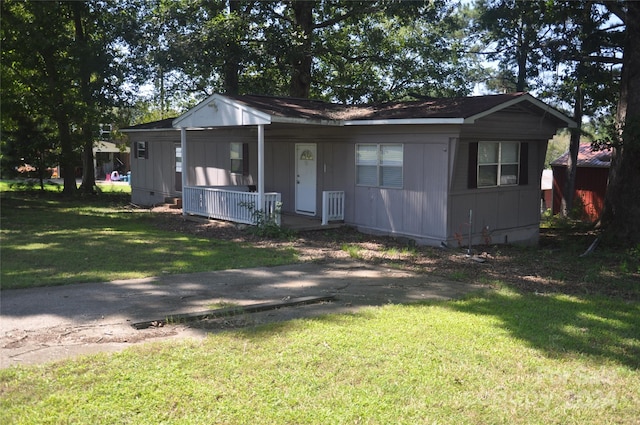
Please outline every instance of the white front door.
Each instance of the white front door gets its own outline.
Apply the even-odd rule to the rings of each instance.
[[[296,144],[296,189],[295,198],[296,212],[301,214],[312,215],[316,215],[316,187],[317,171],[316,144]]]

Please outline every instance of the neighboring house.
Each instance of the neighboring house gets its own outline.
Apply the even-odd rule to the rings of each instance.
[[[590,143],[581,143],[579,148],[574,191],[574,206],[579,209],[580,218],[593,222],[598,220],[603,209],[611,159],[611,154],[610,150],[598,151],[593,151]],[[551,163],[554,182],[553,213],[557,214],[561,212],[564,195],[569,153],[567,152]]]
[[[571,119],[525,92],[510,94],[398,102],[363,106],[339,105],[312,100],[275,97],[213,95],[178,118],[134,126],[122,130],[130,139],[132,151],[132,202],[142,205],[161,204],[166,197],[182,197],[183,213],[246,222],[246,205],[264,205],[263,211],[271,212],[278,203],[283,213],[322,219],[324,223],[337,219],[364,232],[408,237],[420,244],[433,245],[467,243],[470,230],[474,244],[482,241],[536,243],[539,235],[541,175],[548,141],[560,128],[576,126]]]
[[[121,174],[126,174],[130,169],[130,150],[129,146],[120,147],[122,145],[107,141],[97,141],[93,149],[95,174],[96,179],[108,179],[112,172],[116,171]]]

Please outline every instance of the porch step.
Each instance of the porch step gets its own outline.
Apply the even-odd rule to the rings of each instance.
[[[182,207],[182,198],[178,197],[166,197],[164,200],[167,205],[172,209],[181,209]]]

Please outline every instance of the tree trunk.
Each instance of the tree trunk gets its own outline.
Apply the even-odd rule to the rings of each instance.
[[[82,157],[83,168],[82,179],[82,183],[80,189],[82,192],[89,193],[95,193],[96,180],[95,179],[95,173],[93,149],[94,142],[89,128],[89,135],[84,135],[84,130],[83,133],[84,143]]]
[[[87,43],[86,35],[82,19],[85,12],[85,4],[81,2],[76,2],[72,5],[75,34],[76,36],[77,51],[80,52],[80,62],[79,71],[81,96],[86,109],[82,115],[83,119],[82,127],[80,132],[83,143],[82,163],[83,163],[81,191],[87,193],[93,193],[95,190],[95,172],[93,164],[93,146],[94,140],[91,121],[95,115],[93,114],[94,104],[92,96],[90,84],[91,74],[91,51]]]
[[[569,217],[573,208],[575,191],[575,184],[577,169],[577,164],[580,142],[584,95],[580,86],[580,82],[578,79],[574,99],[574,109],[573,120],[577,123],[577,127],[571,130],[569,150],[569,156],[566,171],[566,178],[564,190],[564,195],[562,201],[561,215],[565,217]]]
[[[75,156],[73,150],[73,146],[70,129],[69,121],[65,116],[64,112],[60,112],[56,114],[56,122],[60,139],[61,152],[60,159],[60,163],[62,171],[64,185],[63,188],[63,195],[68,196],[74,196],[77,190],[75,172]]]
[[[225,54],[225,59],[223,67],[224,88],[225,94],[235,95],[239,94],[239,80],[240,62],[241,48],[236,36],[237,30],[234,28],[228,36],[227,48]],[[229,0],[229,14],[239,16],[241,9],[239,0]],[[238,22],[232,15],[232,22]]]
[[[289,94],[293,97],[308,98],[310,94],[312,60],[313,12],[316,2],[312,1],[297,0],[292,2],[291,7],[293,8],[295,19],[295,39],[296,47],[292,53],[291,60],[291,65],[292,69]]]
[[[40,53],[44,63],[47,75],[47,83],[54,104],[59,105],[54,111],[54,118],[58,131],[58,135],[60,139],[60,153],[59,160],[64,184],[62,192],[64,196],[74,196],[77,190],[75,174],[75,158],[71,133],[70,128],[70,121],[66,110],[67,106],[65,102],[64,97],[60,91],[61,87],[57,68],[55,63],[54,52],[49,49],[43,49]]]
[[[627,9],[626,22],[626,34],[619,103],[616,117],[619,131],[619,143],[614,147],[604,208],[601,223],[606,229],[605,233],[606,239],[612,243],[619,243],[630,246],[640,245],[640,175],[640,2],[628,1],[624,4]]]
[[[518,71],[516,85],[516,92],[524,92],[526,89],[526,73],[527,69],[528,49],[529,49],[528,40],[525,40],[524,33],[526,29],[522,23],[518,34],[519,41],[516,56]]]

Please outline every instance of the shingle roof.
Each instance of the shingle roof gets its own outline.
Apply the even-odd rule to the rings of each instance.
[[[590,143],[581,143],[579,147],[577,166],[580,167],[595,167],[606,168],[610,167],[611,159],[611,151],[609,150],[593,151]],[[568,165],[569,153],[568,151],[551,163],[552,166],[562,166],[566,167]]]
[[[172,118],[167,118],[162,120],[154,121],[127,127],[120,130],[146,130],[169,129],[173,129],[172,124],[175,117],[170,117]]]
[[[415,101],[395,102],[367,105],[353,105],[335,104],[317,100],[253,95],[231,96],[226,96],[238,102],[274,116],[297,118],[329,120],[376,120],[430,118],[467,118],[523,95],[525,93],[511,93],[507,94],[449,98],[435,98]]]
[[[370,121],[432,119],[464,119],[478,116],[506,103],[519,98],[530,100],[531,105],[525,105],[520,101],[521,106],[536,108],[534,103],[546,106],[523,92],[504,94],[449,98],[429,98],[420,100],[366,105],[348,105],[325,102],[320,100],[254,95],[222,95],[235,102],[259,111],[274,117],[299,119],[313,121]],[[122,130],[128,131],[165,129],[171,129],[174,118],[169,118],[163,120],[132,126]],[[556,111],[552,111],[558,116],[566,118]]]

